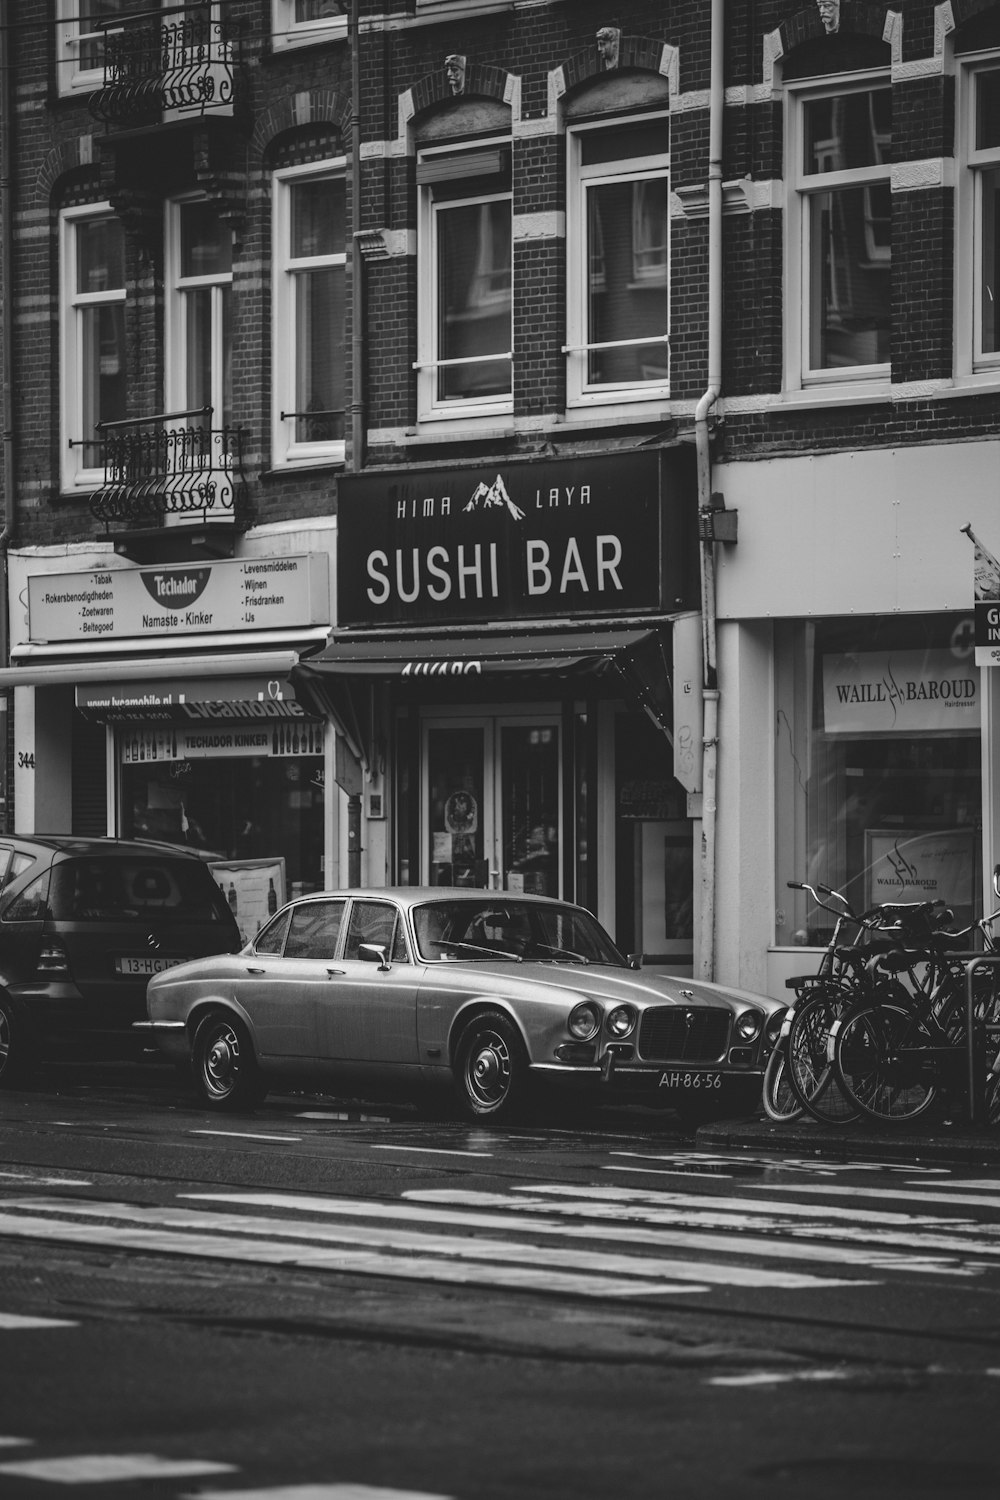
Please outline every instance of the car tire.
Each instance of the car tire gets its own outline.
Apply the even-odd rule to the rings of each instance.
[[[216,1011],[208,1016],[199,1024],[195,1037],[192,1058],[195,1087],[203,1102],[211,1109],[228,1111],[251,1107],[261,1102],[266,1094],[266,1085],[262,1078],[248,1030],[238,1018],[226,1012]]]
[[[528,1063],[523,1041],[514,1023],[500,1010],[491,1010],[478,1014],[463,1033],[456,1053],[455,1074],[457,1094],[463,1114],[469,1119],[499,1123],[511,1121],[524,1111],[528,1094]]]
[[[9,999],[0,995],[0,1088],[12,1087],[24,1081],[35,1065],[36,1058],[25,1037],[23,1029]]]

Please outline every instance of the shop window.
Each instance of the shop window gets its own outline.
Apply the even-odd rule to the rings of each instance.
[[[166,383],[169,412],[212,410],[202,425],[219,428],[231,425],[232,365],[231,310],[232,273],[232,232],[214,205],[203,199],[172,200],[167,206],[166,280],[168,289],[168,315],[166,321]]]
[[[862,81],[820,91],[794,91],[789,93],[789,191],[786,216],[789,237],[786,348],[788,386],[889,377],[891,325],[891,90],[887,83]]]
[[[430,147],[419,154],[417,173],[420,202],[418,253],[420,292],[418,323],[418,404],[421,418],[462,416],[473,417],[512,410],[512,242],[510,144],[492,141],[464,149]]]
[[[567,254],[568,258],[567,357],[568,403],[573,406],[661,398],[669,394],[669,116],[656,114],[625,122],[582,124],[569,131]]]
[[[205,756],[199,752],[186,756],[183,729],[125,726],[117,732],[121,783],[121,832],[124,837],[149,838],[191,847],[223,861],[278,861],[284,873],[284,892],[273,881],[261,908],[264,916],[281,904],[282,895],[292,897],[324,888],[323,845],[324,810],[323,739],[321,726],[301,720],[265,732],[274,736],[271,754]],[[253,926],[246,933],[248,940],[257,934]]]
[[[341,159],[318,170],[315,165],[291,168],[275,174],[273,226],[274,299],[273,304],[273,464],[343,461],[345,452],[345,345],[346,209],[344,163]]]
[[[124,235],[121,223],[111,213],[108,205],[66,209],[60,216],[60,343],[60,391],[62,442],[61,486],[64,491],[96,487],[104,478],[99,424],[126,417],[125,305]]]
[[[346,38],[347,26],[348,0],[272,0],[272,43],[275,51],[303,45],[315,44]]]
[[[965,616],[944,615],[892,620],[878,618],[781,623],[776,629],[775,738],[776,794],[776,943],[780,946],[825,944],[833,921],[803,893],[788,890],[788,880],[823,883],[844,894],[856,911],[882,901],[944,900],[962,925],[981,914],[981,862],[980,681],[971,649],[971,620]]]
[[[1000,367],[1000,315],[997,311],[997,298],[1000,293],[1000,59],[971,69],[962,76],[960,148],[963,152],[966,169],[960,180],[959,221],[960,228],[959,269],[957,302],[960,334],[956,362],[959,370],[996,372]],[[971,350],[966,330],[972,329]]]

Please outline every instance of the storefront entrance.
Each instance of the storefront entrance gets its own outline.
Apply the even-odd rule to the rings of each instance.
[[[561,766],[560,719],[554,711],[453,718],[426,718],[422,725],[421,869],[424,883],[513,890],[556,897],[562,894]]]

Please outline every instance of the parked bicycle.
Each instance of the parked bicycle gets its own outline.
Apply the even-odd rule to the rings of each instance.
[[[848,1123],[861,1117],[861,1112],[836,1084],[833,1067],[827,1056],[829,1032],[834,1021],[857,1000],[877,929],[886,922],[884,905],[856,914],[845,896],[825,885],[813,886],[805,882],[788,882],[789,888],[808,892],[816,906],[834,916],[834,926],[816,972],[787,979],[785,985],[796,993],[786,1014],[778,1041],[764,1073],[763,1102],[766,1114],[774,1120],[790,1120],[806,1112],[824,1123]],[[845,933],[850,933],[853,941],[843,942]]]
[[[864,991],[852,1006],[843,1011],[830,1028],[827,1055],[841,1093],[864,1115],[882,1122],[907,1122],[925,1113],[942,1093],[949,1097],[967,1093],[969,1057],[967,967],[970,960],[998,949],[992,932],[1000,910],[956,933],[936,927],[932,906],[912,910],[900,925],[899,940],[890,951],[874,954],[867,966]],[[1000,976],[993,966],[973,974],[973,1004],[976,1023],[995,1028],[1000,1020]],[[1000,1085],[995,1083],[997,1058],[987,1088],[987,1116],[1000,1112]],[[994,890],[1000,898],[1000,865],[994,873]]]

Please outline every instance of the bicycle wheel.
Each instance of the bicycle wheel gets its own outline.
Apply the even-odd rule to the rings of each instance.
[[[868,1117],[885,1122],[901,1122],[917,1118],[932,1104],[938,1093],[937,1078],[927,1056],[921,1050],[932,1045],[930,1032],[911,1010],[898,1004],[869,1001],[859,1004],[833,1026],[832,1047],[837,1079],[845,1095]]]
[[[790,1022],[786,1043],[789,1083],[804,1110],[824,1124],[850,1124],[861,1117],[861,1109],[841,1091],[828,1055],[830,1028],[845,1009],[849,997],[840,988],[815,990],[796,1006]]]
[[[791,1085],[788,1074],[786,1049],[780,1041],[772,1051],[764,1072],[762,1101],[766,1115],[772,1120],[778,1122],[789,1122],[800,1117],[803,1112],[803,1108]]]

